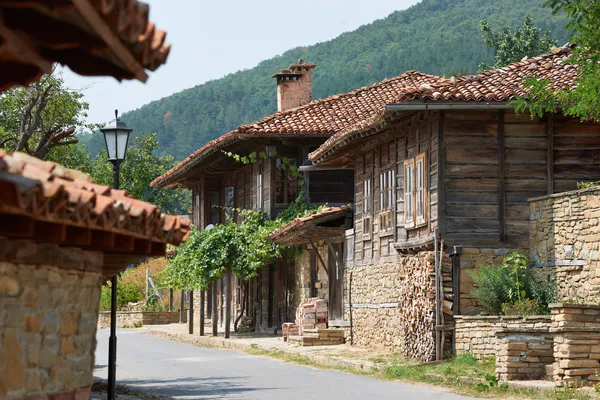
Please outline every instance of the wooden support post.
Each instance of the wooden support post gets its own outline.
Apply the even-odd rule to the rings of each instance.
[[[328,275],[329,275],[329,272],[327,266],[324,261],[313,241],[309,237],[309,243],[310,243],[313,250],[315,251],[316,255],[321,263],[322,266]]]
[[[445,147],[445,115],[442,110],[439,117],[438,138],[438,156],[437,160],[438,166],[438,181],[437,185],[438,201],[438,229],[441,235],[446,232],[446,222],[445,177],[446,145]]]
[[[145,289],[145,296],[146,302],[148,301],[149,297],[149,281],[150,277],[149,272],[149,268],[146,268],[146,272]]]
[[[547,130],[547,194],[550,195],[554,193],[554,113],[548,113]]]
[[[231,271],[232,270],[228,269],[225,276],[225,333],[224,338],[230,338],[231,313],[232,297],[232,276]]]
[[[184,305],[185,305],[184,301],[185,297],[185,293],[184,290],[181,290],[180,296],[180,310],[179,323],[185,323],[185,309]]]
[[[332,244],[329,239],[327,235],[325,235],[325,240],[328,246],[329,253],[332,255],[336,263],[336,280],[339,279],[339,272],[342,265],[342,264],[335,251],[333,248]]]
[[[498,203],[499,211],[498,209],[499,221],[499,241],[505,241],[505,221],[506,207],[505,178],[505,143],[504,110],[499,110],[498,113],[498,179],[499,183],[498,190]]]
[[[193,312],[194,314],[193,305],[193,290],[189,290],[189,297],[188,301],[189,303],[189,315],[188,320],[189,328],[188,326],[189,334],[193,334]]]
[[[200,317],[199,326],[199,334],[200,336],[204,336],[204,331],[205,325],[204,327],[205,311],[205,298],[206,292],[207,291],[204,290],[200,291],[200,306],[199,319]]]
[[[174,302],[173,295],[173,290],[171,287],[169,290],[169,311],[172,312],[173,310],[173,300]]]
[[[211,292],[212,296],[211,301],[212,308],[211,312],[212,318],[212,335],[217,337],[218,333],[218,321],[217,298],[217,285],[218,281],[216,279],[213,283],[212,291]]]

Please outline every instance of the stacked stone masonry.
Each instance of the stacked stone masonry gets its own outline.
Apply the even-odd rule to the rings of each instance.
[[[292,344],[298,344],[302,346],[313,346],[336,345],[344,344],[345,342],[343,329],[335,329],[331,328],[329,329],[305,329],[301,336],[290,335],[288,338],[288,342]]]
[[[538,331],[545,332],[549,332],[552,322],[550,316],[529,316],[525,317],[517,316],[455,316],[456,350],[456,354],[471,353],[478,359],[483,359],[497,355],[501,348],[501,341],[497,334],[509,331],[533,332]]]
[[[349,320],[350,309],[348,299],[350,292],[352,299],[353,340],[356,345],[380,350],[401,352],[405,357],[429,361],[435,358],[435,260],[433,251],[423,251],[416,254],[392,256],[377,260],[371,260],[360,263],[350,263],[345,271],[344,290],[344,319]],[[451,265],[448,256],[443,256],[443,268],[444,300],[452,301],[451,284]],[[352,287],[350,287],[350,274],[352,274]]]
[[[554,370],[554,380],[558,386],[568,385],[572,387],[585,386],[592,386],[600,380],[598,373],[600,369],[600,306],[559,304],[551,305],[552,313],[552,326],[550,330],[554,335],[554,355],[555,359]]]
[[[88,257],[82,252],[80,262],[70,258],[69,269],[59,268],[53,265],[0,262],[0,398],[11,399],[40,396],[40,398],[81,399],[90,397],[90,388],[93,382],[94,354],[96,343],[96,327],[101,287],[103,278],[99,270],[102,260],[101,254],[95,253]],[[43,255],[49,260],[59,260],[64,250],[57,247]],[[85,271],[89,267],[95,267],[96,271]]]
[[[159,312],[137,311],[119,311],[117,314],[117,328],[132,328],[147,325],[159,325],[179,322],[179,312]],[[108,328],[110,325],[110,312],[99,312],[98,327],[99,329]]]
[[[520,330],[516,331],[507,330],[496,333],[498,351],[496,357],[496,372],[499,380],[503,381],[512,380],[520,380],[545,379],[547,375],[547,369],[555,362],[553,351],[553,339],[551,334],[547,331],[532,331],[528,332]]]
[[[559,300],[568,302],[597,304],[600,292],[600,189],[588,189],[557,194],[530,200],[530,257],[534,266],[541,268],[540,272],[556,284]]]

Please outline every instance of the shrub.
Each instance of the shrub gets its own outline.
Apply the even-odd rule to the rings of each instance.
[[[505,257],[501,265],[485,265],[470,274],[477,286],[472,292],[486,312],[492,315],[536,315],[549,313],[548,304],[556,300],[556,290],[552,283],[536,277],[527,266],[526,256],[513,252]]]
[[[143,295],[134,283],[124,283],[120,276],[119,276],[117,287],[117,309],[121,309],[125,305],[129,303],[135,303],[140,301],[143,299]],[[103,285],[101,293],[100,311],[109,311],[111,308],[111,286],[107,285]]]

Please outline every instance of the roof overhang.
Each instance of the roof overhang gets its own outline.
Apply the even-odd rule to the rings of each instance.
[[[496,102],[452,101],[413,101],[399,104],[390,104],[386,105],[386,110],[391,111],[406,111],[445,110],[483,110],[494,109],[498,110],[503,109],[514,109],[514,105],[509,102]]]
[[[345,233],[345,220],[347,215],[352,210],[350,206],[345,205],[338,207],[330,207],[308,216],[294,219],[293,221],[274,231],[269,235],[270,239],[276,244],[280,246],[300,246],[307,245],[311,243],[338,237]]]

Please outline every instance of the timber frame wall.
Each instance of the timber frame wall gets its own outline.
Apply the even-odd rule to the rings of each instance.
[[[578,182],[600,180],[600,124],[585,123],[557,114],[532,119],[528,114],[516,115],[512,110],[487,110],[483,111],[459,111],[415,112],[389,124],[376,135],[356,143],[350,153],[354,154],[355,176],[354,263],[394,255],[398,251],[416,249],[433,243],[433,229],[437,228],[448,246],[483,248],[527,248],[529,235],[529,198],[575,189]],[[404,161],[425,152],[429,174],[425,178],[429,190],[426,204],[428,216],[426,225],[407,230],[404,220]],[[395,199],[395,230],[391,232],[379,230],[379,174],[392,164],[396,166]],[[363,181],[370,178],[372,182],[371,205],[371,232],[363,232]],[[384,153],[391,145],[396,148],[391,157]]]

